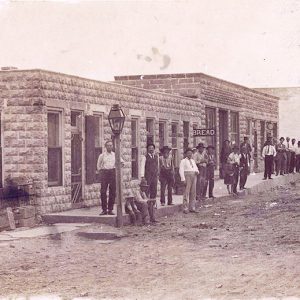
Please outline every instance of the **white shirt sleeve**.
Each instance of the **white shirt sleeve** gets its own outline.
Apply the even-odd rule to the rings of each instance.
[[[97,170],[99,171],[103,166],[103,154],[100,154],[97,161]]]
[[[179,172],[181,179],[181,181],[185,181],[184,170],[185,159],[182,159],[180,163]]]
[[[141,177],[144,177],[145,175],[145,171],[146,157],[144,154],[141,159],[141,167],[140,171]]]
[[[266,150],[266,146],[264,146],[262,152],[262,157],[265,158],[266,152],[265,154]]]

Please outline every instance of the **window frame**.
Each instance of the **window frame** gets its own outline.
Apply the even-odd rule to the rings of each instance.
[[[183,147],[184,151],[189,147],[190,137],[190,122],[188,121],[183,121],[183,125],[182,123],[183,129]],[[187,127],[185,126],[186,124],[187,126]],[[186,131],[187,128],[187,133]]]
[[[230,111],[230,138],[231,142],[235,141],[235,145],[239,145],[239,116],[239,112],[235,111]],[[233,131],[233,116],[236,116],[236,131]],[[233,138],[234,137],[236,138]]]
[[[177,121],[172,121],[171,124],[171,135],[170,133],[171,139],[172,156],[174,167],[177,168],[179,167],[179,160],[178,149],[178,145],[179,131],[178,133],[179,126],[179,122]],[[172,126],[175,125],[176,125],[176,136],[173,136],[173,130]],[[176,138],[176,147],[174,146],[173,141],[174,138]]]
[[[147,146],[149,144],[155,144],[155,119],[153,118],[148,118],[147,116],[146,120],[146,142]],[[147,130],[148,128],[148,121],[151,121],[150,126],[150,131]],[[147,140],[150,139],[151,139],[151,141]]]
[[[162,119],[160,119],[159,122],[159,131],[158,135],[159,139],[159,147],[160,149],[167,145],[167,140],[168,142],[167,135],[167,121]],[[161,141],[160,129],[160,125],[163,125],[163,144]]]
[[[62,109],[54,108],[48,108],[47,111],[47,150],[48,154],[47,159],[47,170],[48,168],[47,179],[48,187],[60,187],[64,185],[64,171],[63,164],[64,166],[63,136],[63,123],[64,125],[63,118],[63,111]],[[58,180],[54,181],[49,181],[49,148],[51,149],[60,149],[60,171],[60,175]],[[58,145],[60,146],[54,146],[56,147],[51,146],[49,147],[49,134],[48,130],[49,126],[48,115],[50,114],[54,114],[58,115]]]
[[[131,180],[138,180],[140,176],[139,175],[139,150],[140,146],[139,141],[139,117],[133,116],[131,118]],[[133,138],[132,125],[134,121],[136,125],[136,129],[135,140],[136,142],[134,146],[133,143]],[[134,159],[133,154],[135,151],[135,157]]]
[[[95,111],[94,113],[93,111],[93,115],[95,118],[99,118],[99,122],[97,122],[97,124],[99,131],[99,135],[98,137],[99,141],[99,145],[97,148],[96,141],[96,133],[95,136],[95,145],[94,149],[95,153],[95,170],[94,183],[99,183],[100,181],[100,175],[97,171],[97,163],[99,155],[103,153],[104,141],[104,113]]]

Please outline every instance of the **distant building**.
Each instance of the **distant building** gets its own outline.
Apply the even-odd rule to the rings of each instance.
[[[300,141],[300,132],[299,128],[300,124],[299,116],[300,108],[300,87],[284,87],[282,88],[261,88],[255,89],[258,91],[272,95],[273,95],[279,98],[279,125],[280,123],[279,130],[279,136],[295,138]]]
[[[100,186],[96,168],[97,157],[103,150],[104,141],[112,137],[107,118],[111,106],[115,103],[120,103],[127,115],[121,139],[121,153],[126,165],[122,170],[125,197],[131,187],[138,186],[140,178],[140,156],[145,153],[147,143],[154,142],[158,149],[165,145],[171,146],[175,167],[183,156],[183,148],[189,146],[196,146],[201,139],[193,137],[193,128],[216,128],[216,136],[203,139],[208,144],[214,144],[218,154],[223,140],[228,138],[239,145],[244,135],[249,135],[255,146],[255,166],[257,170],[261,169],[260,151],[267,135],[277,136],[278,116],[278,98],[273,96],[202,74],[156,75],[142,79],[129,77],[122,79],[118,76],[119,83],[107,83],[63,74],[40,70],[9,70],[0,72],[1,148],[0,162],[1,186],[7,177],[16,178],[23,176],[34,180],[36,192],[36,204],[41,214],[98,204],[100,197]]]

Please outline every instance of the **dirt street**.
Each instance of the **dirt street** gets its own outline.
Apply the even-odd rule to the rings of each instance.
[[[57,295],[64,299],[71,299],[75,297],[105,299],[201,299],[205,298],[222,299],[249,299],[269,297],[300,297],[300,181],[296,185],[280,188],[274,192],[253,196],[211,201],[201,208],[201,213],[185,215],[179,214],[169,218],[160,219],[160,225],[149,227],[127,227],[123,230],[129,235],[121,240],[106,244],[98,241],[90,241],[78,236],[73,232],[39,238],[13,241],[0,246],[0,296],[17,295]]]

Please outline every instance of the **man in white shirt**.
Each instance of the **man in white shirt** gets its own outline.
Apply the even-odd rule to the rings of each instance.
[[[263,180],[266,180],[267,178],[272,179],[271,175],[272,173],[272,167],[274,158],[276,155],[276,150],[274,146],[272,145],[270,140],[268,138],[267,142],[262,151],[262,156],[264,159],[265,164],[264,171],[264,176]]]
[[[113,208],[115,200],[116,190],[116,184],[115,161],[115,153],[111,150],[113,150],[113,145],[112,141],[106,141],[105,145],[106,151],[99,155],[97,162],[97,170],[101,175],[101,202],[102,210],[101,215],[114,215]],[[109,199],[107,204],[107,190],[109,187]]]
[[[179,172],[181,179],[181,180],[185,185],[185,189],[183,197],[183,212],[186,213],[190,212],[194,213],[196,212],[195,205],[196,195],[196,191],[197,175],[199,172],[198,168],[195,162],[192,158],[193,154],[193,150],[190,148],[186,148],[185,153],[186,157],[185,158],[181,160],[180,165]]]

